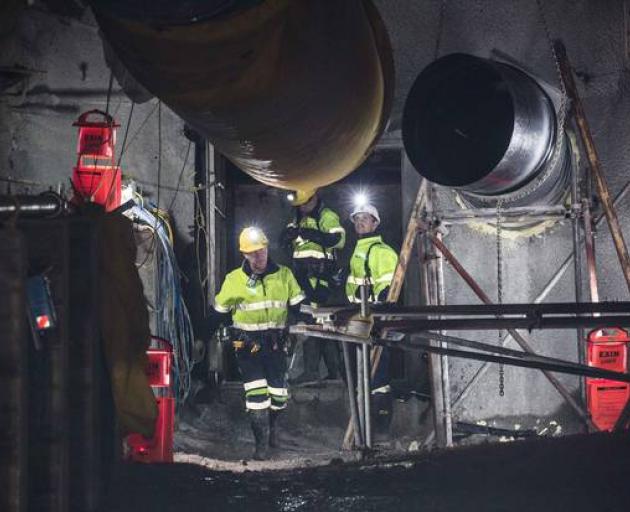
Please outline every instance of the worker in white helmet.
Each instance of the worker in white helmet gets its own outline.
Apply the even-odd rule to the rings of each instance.
[[[350,269],[346,284],[346,293],[348,300],[352,303],[361,303],[360,289],[361,285],[367,285],[369,302],[376,304],[385,302],[388,294],[390,285],[398,262],[398,255],[391,247],[384,242],[378,230],[381,220],[378,210],[373,205],[366,201],[360,201],[355,207],[350,216],[358,239],[350,261]],[[383,348],[379,365],[371,383],[372,411],[374,417],[375,433],[385,436],[389,433],[393,406],[389,367],[390,357],[389,349]]]

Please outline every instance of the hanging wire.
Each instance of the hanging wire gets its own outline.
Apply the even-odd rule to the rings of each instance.
[[[108,116],[109,115],[109,111],[111,96],[111,94],[113,86],[113,71],[110,70],[109,82],[107,91],[106,102],[106,107],[105,112]]]
[[[167,212],[170,212],[174,204],[176,199],[179,192],[183,174],[187,164],[192,143],[193,142],[189,140],[184,160],[181,171],[180,171],[177,183],[175,192],[168,207]]]
[[[130,127],[134,110],[135,102],[132,101],[130,111],[128,117],[120,153],[115,167],[114,174],[106,199],[106,203],[110,200],[114,187],[115,181],[119,172],[121,172],[121,167],[120,167],[124,151],[125,142],[126,142]]]
[[[140,133],[144,128],[149,120],[157,109],[160,102],[158,100],[155,104],[152,110],[147,114],[142,122],[138,128],[129,140],[129,143],[125,146],[123,146],[123,152],[126,152],[136,139]]]

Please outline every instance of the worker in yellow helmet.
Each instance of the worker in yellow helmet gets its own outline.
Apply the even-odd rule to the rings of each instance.
[[[220,314],[231,317],[233,325],[232,343],[244,383],[246,409],[249,413],[256,446],[253,458],[260,461],[267,457],[267,446],[277,447],[276,422],[279,414],[287,405],[288,395],[286,379],[286,331],[289,308],[298,309],[305,296],[291,270],[272,261],[268,254],[268,240],[263,231],[255,227],[247,227],[240,233],[239,248],[244,257],[242,265],[227,275],[215,300],[214,308]]]
[[[290,204],[294,207],[294,217],[284,230],[281,244],[291,251],[293,271],[306,296],[306,302],[312,305],[325,305],[330,297],[332,285],[343,285],[340,269],[337,264],[337,252],[344,247],[346,234],[338,215],[321,201],[316,189],[295,191],[288,196]],[[304,363],[304,372],[292,382],[299,384],[303,384],[319,380],[319,360],[323,357],[328,373],[325,379],[336,379],[340,377],[339,349],[337,342],[306,338],[303,343]]]

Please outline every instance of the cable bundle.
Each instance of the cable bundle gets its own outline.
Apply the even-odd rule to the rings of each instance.
[[[190,390],[194,340],[193,330],[189,314],[183,299],[180,278],[180,272],[169,236],[170,229],[162,217],[151,212],[143,206],[135,205],[129,210],[134,220],[143,224],[153,230],[153,244],[156,260],[156,297],[155,308],[157,336],[166,340],[172,344],[174,354],[173,375],[173,391],[179,406],[186,399]],[[155,244],[155,239],[159,240],[159,244]]]

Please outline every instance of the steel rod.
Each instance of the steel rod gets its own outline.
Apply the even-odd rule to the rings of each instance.
[[[364,400],[365,444],[367,448],[372,448],[372,436],[371,413],[371,404],[370,402],[371,398],[369,350],[367,345],[364,345],[362,349],[363,353],[362,361],[363,369],[363,384]]]
[[[553,219],[562,218],[570,218],[573,214],[572,209],[561,206],[532,206],[526,207],[507,208],[501,210],[501,215],[504,218],[517,218],[521,217],[530,219],[542,217]],[[486,218],[495,220],[497,215],[495,208],[468,208],[470,209],[448,210],[441,212],[433,212],[433,220],[448,223],[456,223],[460,221],[473,221]]]
[[[489,330],[506,329],[510,330],[519,329],[533,330],[556,329],[574,329],[581,326],[594,328],[610,326],[617,326],[626,327],[630,326],[630,315],[578,316],[573,317],[557,316],[549,316],[538,318],[477,318],[455,319],[382,320],[375,323],[377,328],[389,328],[408,333],[416,331],[438,330]]]
[[[343,341],[342,346],[346,379],[346,385],[348,392],[349,405],[352,425],[353,425],[354,439],[355,446],[359,447],[363,445],[357,407],[356,398],[351,367],[350,352],[348,342]],[[349,449],[349,446],[344,446],[344,448]]]
[[[583,218],[585,241],[585,248],[589,280],[589,286],[591,302],[595,303],[599,302],[598,285],[597,280],[596,269],[595,252],[594,239],[592,229],[590,210],[587,200],[584,200],[583,214]]]
[[[411,306],[383,305],[372,305],[369,313],[376,318],[390,317],[401,318],[425,318],[448,315],[459,316],[522,316],[536,317],[549,314],[564,315],[587,315],[597,313],[606,313],[610,314],[623,313],[630,313],[630,301],[611,301],[613,302],[581,303],[570,302],[552,303],[526,303],[445,305]],[[327,316],[333,314],[350,316],[358,312],[356,306],[342,306],[337,308],[333,307],[326,307],[312,310],[313,316]]]
[[[421,338],[427,342],[418,343],[410,342],[403,343],[380,338],[371,340],[372,343],[387,347],[411,351],[425,351],[440,354],[446,354],[469,359],[481,360],[496,363],[504,363],[514,366],[558,372],[595,378],[602,378],[622,382],[630,382],[630,373],[616,372],[597,367],[582,365],[572,362],[524,352],[517,354],[517,357],[509,355],[497,355],[500,347],[470,340],[451,338],[451,342],[456,339],[459,345],[466,346],[471,343],[484,352],[462,350],[450,348],[444,348],[438,345],[433,345],[429,342],[440,335],[436,333],[423,333]],[[327,333],[323,331],[314,330],[308,332],[315,337],[320,337],[324,334],[330,335],[332,340],[337,338],[337,333]],[[358,337],[340,334],[338,338],[352,339],[360,346],[366,347]]]
[[[365,392],[364,386],[365,382],[363,378],[363,359],[364,353],[367,349],[367,346],[357,345],[356,348],[357,383],[357,399],[359,418],[359,422],[362,440],[366,441],[365,430],[365,400],[364,396]]]
[[[451,447],[453,443],[452,432],[452,418],[451,413],[450,390],[449,365],[448,355],[444,354],[440,356],[442,388],[442,404],[446,446]],[[440,253],[436,253],[435,266],[435,270],[438,306],[446,306],[446,299],[444,278],[443,257]],[[436,233],[436,237],[442,241],[442,233]],[[442,347],[448,348],[448,343],[441,342]],[[446,334],[442,330],[440,334]]]
[[[418,344],[399,344],[395,347],[405,350],[422,350],[439,354],[446,354],[456,357],[506,364],[508,365],[541,370],[545,372],[556,372],[596,378],[603,378],[620,382],[630,382],[630,374],[610,371],[601,369],[596,367],[584,366],[578,369],[573,366],[560,365],[555,362],[549,362],[541,360],[532,360],[516,358],[480,352],[475,352],[450,348],[445,348],[427,343],[420,343]],[[387,340],[378,340],[378,342],[388,346],[394,346],[395,344]]]
[[[580,226],[579,217],[576,215],[572,217],[572,235],[574,271],[574,290],[576,303],[583,303],[582,282],[582,257],[580,247]],[[576,205],[581,204],[579,188],[579,167],[572,150],[571,181],[571,204]],[[585,364],[585,333],[582,327],[576,328],[576,346],[578,362],[581,364]],[[582,379],[579,380],[579,394],[583,404],[585,401],[585,396],[584,383]]]
[[[362,357],[361,362],[362,366],[364,411],[364,432],[365,446],[372,449],[371,407],[370,406],[371,394],[370,377],[371,379],[370,368],[370,351],[365,344],[362,348]],[[360,286],[361,306],[361,317],[366,319],[369,315],[368,289],[366,283]]]
[[[531,354],[526,352],[489,344],[473,340],[465,339],[458,337],[431,332],[415,333],[413,338],[421,339],[425,341],[429,341],[434,340],[458,346],[462,346],[478,350],[482,350],[516,358],[527,358],[531,360],[543,359],[550,362],[553,361],[578,368],[583,367],[579,363],[571,362],[545,356],[535,354]]]

